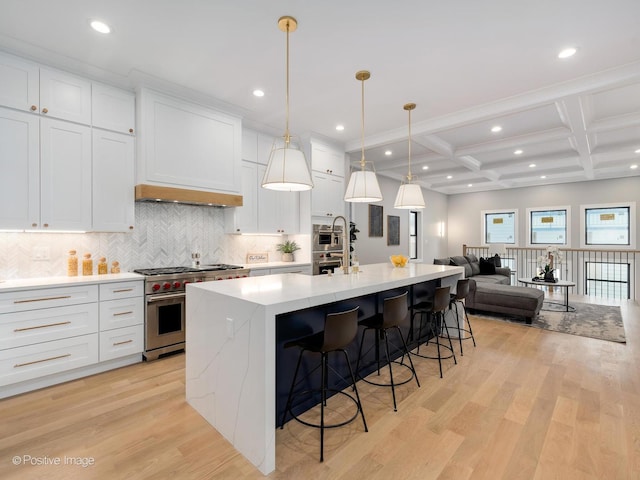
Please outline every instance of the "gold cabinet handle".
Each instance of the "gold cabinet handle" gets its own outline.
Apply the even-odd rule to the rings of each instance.
[[[42,111],[43,114],[47,114],[48,113],[48,109],[47,108],[43,108]]]
[[[125,344],[132,343],[133,341],[132,339],[128,339],[130,340],[119,342],[113,343],[113,346],[117,346]]]
[[[133,311],[128,311],[124,312],[114,313],[113,316],[117,316],[128,315],[133,313]]]
[[[129,130],[129,133],[133,133],[134,131],[133,127],[132,129],[131,127]]]
[[[31,111],[35,111],[37,110],[37,106],[35,105],[33,105],[30,107]]]
[[[54,360],[69,357],[72,355],[70,354],[63,354],[65,355],[61,355],[44,359],[40,360],[33,361],[14,365],[14,368],[22,367],[35,364]]]
[[[67,321],[63,322],[55,323],[50,324],[27,327],[14,329],[14,332],[19,332],[37,329],[51,327],[63,325],[71,324],[71,321]]]
[[[32,227],[37,227],[37,223],[32,223]]]
[[[44,226],[46,228],[50,226],[48,225],[50,224],[47,223],[43,224],[43,228]]]
[[[133,291],[133,288],[127,288],[129,289],[124,289],[114,290],[113,293],[120,293]]]
[[[67,296],[47,297],[34,299],[20,300],[14,300],[13,304],[20,304],[25,303],[36,302],[54,300],[67,299],[72,297],[69,295],[65,295]]]
[[[132,230],[134,229],[134,226],[131,225],[130,227],[129,225],[129,229]]]

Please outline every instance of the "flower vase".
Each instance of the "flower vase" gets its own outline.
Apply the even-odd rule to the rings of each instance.
[[[546,271],[548,272],[544,272],[544,280],[545,282],[554,283],[556,282],[556,280],[553,274],[553,271]]]

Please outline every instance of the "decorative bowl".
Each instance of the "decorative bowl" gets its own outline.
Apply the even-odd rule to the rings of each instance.
[[[390,260],[394,267],[400,268],[404,267],[407,263],[409,258],[407,256],[401,255],[390,255]]]

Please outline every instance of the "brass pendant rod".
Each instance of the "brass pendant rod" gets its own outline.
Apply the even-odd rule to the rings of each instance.
[[[360,162],[363,172],[365,168],[365,158],[364,137],[364,121],[365,117],[364,96],[364,83],[365,79],[362,76],[361,83],[361,160]]]
[[[287,19],[286,28],[286,93],[285,97],[286,107],[285,141],[285,145],[288,146],[290,142],[289,121],[289,41],[290,27],[289,22]]]
[[[408,111],[408,142],[409,140],[408,149],[408,173],[407,178],[410,183],[413,177],[411,170],[411,111],[416,108],[416,104],[412,103],[408,103],[410,104],[405,104],[403,108]]]

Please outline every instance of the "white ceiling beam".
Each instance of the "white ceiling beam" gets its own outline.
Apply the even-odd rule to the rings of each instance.
[[[569,139],[570,144],[578,153],[579,158],[587,179],[593,179],[593,161],[591,157],[591,149],[586,129],[587,125],[586,109],[590,108],[584,105],[582,100],[579,96],[574,95],[557,102],[557,107],[560,115],[563,120],[569,127],[572,133]]]

